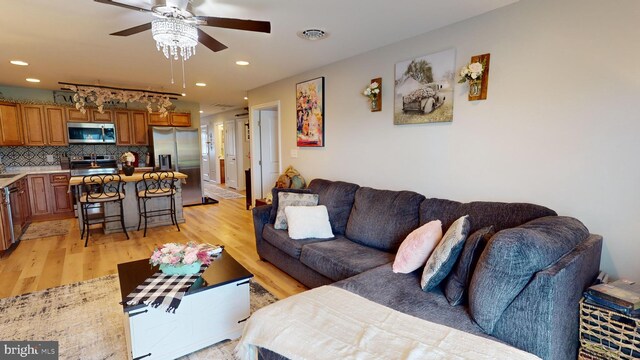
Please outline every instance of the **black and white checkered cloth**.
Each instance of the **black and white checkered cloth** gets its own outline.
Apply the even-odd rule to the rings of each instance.
[[[198,279],[208,266],[202,265],[198,273],[191,275],[166,275],[161,272],[157,272],[141,284],[125,298],[125,304],[133,306],[143,304],[156,308],[164,309],[168,312],[175,312],[179,305],[184,295],[195,281]]]

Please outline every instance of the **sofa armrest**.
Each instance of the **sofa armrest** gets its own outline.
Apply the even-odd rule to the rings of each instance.
[[[505,310],[496,324],[493,335],[498,338],[521,349],[532,353],[546,360],[567,359],[576,359],[579,342],[579,301],[584,290],[591,285],[598,274],[602,247],[602,236],[590,234],[587,238],[555,263],[536,273],[528,284]]]
[[[269,222],[272,205],[264,205],[262,206],[254,207],[252,210],[254,227],[256,242],[256,246],[258,254],[262,260],[262,247],[263,239],[262,235],[264,227]]]

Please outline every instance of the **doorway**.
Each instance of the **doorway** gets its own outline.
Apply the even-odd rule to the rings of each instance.
[[[252,120],[251,118],[251,146],[252,190],[252,202],[256,199],[265,197],[271,190],[274,186],[277,179],[282,170],[281,165],[280,102],[275,102],[253,106],[251,109]]]
[[[208,125],[205,124],[201,126],[200,136],[201,140],[201,154],[202,172],[202,176],[203,180],[207,181],[211,181],[211,165],[216,166],[210,162],[210,158],[209,154],[210,150],[210,142],[208,138]]]
[[[229,120],[224,123],[225,154],[224,155],[225,177],[225,182],[230,188],[238,189],[238,163],[236,141],[236,124],[234,120]]]

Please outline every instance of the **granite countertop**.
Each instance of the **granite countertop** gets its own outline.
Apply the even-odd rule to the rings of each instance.
[[[4,173],[0,174],[0,188],[5,187],[19,180],[28,175],[35,174],[49,174],[64,173],[69,174],[69,170],[63,170],[58,166],[33,166],[31,167],[7,167]]]

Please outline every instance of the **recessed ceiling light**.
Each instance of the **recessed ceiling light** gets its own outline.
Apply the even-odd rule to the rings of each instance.
[[[181,94],[183,97],[187,95],[186,93],[183,93]]]
[[[248,100],[248,97],[246,96],[245,95],[244,100]]]
[[[199,113],[201,113],[201,114],[205,112],[202,110],[200,110]]]
[[[26,81],[34,83],[39,83],[40,81],[39,79],[33,78],[27,78]]]
[[[248,61],[238,60],[240,61],[236,61],[235,63],[240,66],[246,66],[250,64]]]
[[[27,62],[19,60],[11,60],[10,63],[14,65],[23,66],[28,66],[29,64]]]
[[[325,31],[318,29],[309,29],[298,32],[298,36],[304,39],[311,40],[311,41],[318,40],[322,39],[327,37],[328,35]]]
[[[194,85],[201,87],[205,87],[206,85],[206,83],[199,82]]]

